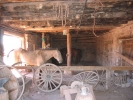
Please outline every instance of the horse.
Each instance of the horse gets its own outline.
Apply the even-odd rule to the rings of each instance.
[[[80,62],[80,61],[82,57],[82,51],[80,49],[72,48],[71,49],[71,61],[73,65],[73,63],[76,64],[79,62]],[[64,48],[60,49],[60,51],[62,55],[63,59],[63,63],[66,64],[67,62],[67,57],[66,56],[67,52],[67,48]]]
[[[30,65],[39,66],[47,62],[50,58],[54,57],[59,63],[62,63],[63,59],[62,61],[62,57],[60,51],[58,49],[52,50],[44,50],[46,49],[32,51],[28,51],[24,49],[20,48],[18,49],[14,49],[10,51],[14,51],[14,59],[15,63],[22,61],[20,62],[26,62],[26,64]],[[9,51],[9,53],[8,56],[10,53]]]

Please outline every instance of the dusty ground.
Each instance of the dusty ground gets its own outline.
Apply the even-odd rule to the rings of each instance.
[[[94,91],[94,92],[96,99],[97,100],[133,100],[133,88],[122,88],[120,89],[114,90],[103,92]],[[59,90],[53,91],[55,92],[45,93],[40,91],[35,87],[34,86],[30,88],[29,93],[27,92],[24,94],[23,99],[24,100],[65,100],[64,98],[60,97],[60,92]],[[74,96],[73,95],[73,100],[74,100]]]
[[[114,88],[107,90],[109,91],[100,92],[102,91],[94,91],[94,92],[96,99],[97,100],[133,100],[133,85],[132,87],[120,88],[117,86],[116,87],[112,87]],[[59,89],[53,92],[48,93],[42,92],[39,90],[38,89],[35,85],[34,87],[34,83],[30,88],[28,93],[27,91],[23,96],[23,100],[65,100],[64,98],[60,96],[60,91]],[[96,63],[92,63],[90,64],[82,62],[84,63],[82,64],[81,62],[79,65],[81,64],[82,66],[83,64],[86,65],[97,65]],[[64,76],[63,76],[64,78],[63,79],[67,80],[71,80],[70,79]],[[73,100],[75,100],[75,95],[72,95]],[[32,76],[34,75],[29,75]]]

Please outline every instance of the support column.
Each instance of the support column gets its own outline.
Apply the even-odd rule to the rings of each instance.
[[[25,33],[24,36],[24,40],[25,46],[24,44],[24,49],[28,50],[28,34]]]
[[[71,66],[71,36],[69,32],[69,29],[67,32],[67,65],[68,67]]]
[[[1,27],[0,29],[0,44],[3,44],[3,39],[4,31]]]
[[[44,33],[42,33],[42,49],[45,49],[46,46]]]
[[[0,29],[0,55],[2,58],[4,53],[3,40],[4,30],[1,28]]]
[[[69,29],[67,29],[67,66],[70,67],[71,65],[71,34],[69,33]],[[69,71],[64,71],[65,74],[71,74],[73,72]]]

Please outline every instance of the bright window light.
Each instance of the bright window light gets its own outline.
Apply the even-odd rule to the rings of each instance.
[[[3,37],[4,51],[4,62],[6,65],[10,65],[14,64],[13,54],[11,54],[8,58],[7,56],[9,52],[13,49],[16,49],[21,47],[21,38],[9,35],[4,35]]]

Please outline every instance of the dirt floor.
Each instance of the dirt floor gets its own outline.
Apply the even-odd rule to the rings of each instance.
[[[133,100],[133,86],[129,87],[123,87],[123,88],[118,86],[114,86],[108,90],[103,91],[95,90],[94,89],[94,94],[96,98],[96,100]],[[33,83],[32,85],[29,89],[29,91],[25,92],[23,96],[23,100],[65,100],[65,98],[61,96],[60,95],[60,90],[58,89],[52,92],[48,93],[40,91]],[[72,97],[73,99],[71,100],[75,100],[75,95],[72,95]],[[69,78],[68,79],[69,81]]]
[[[97,100],[133,100],[133,88],[122,88],[120,89],[103,92],[94,91],[94,92],[96,99]],[[65,98],[60,96],[60,91],[59,89],[53,92],[47,93],[39,91],[36,87],[32,86],[29,90],[29,92],[26,92],[23,96],[23,100],[65,100]],[[73,100],[75,100],[74,98],[74,94],[73,96],[72,94]]]
[[[117,86],[112,86],[114,87],[110,89],[105,91],[100,91],[94,90],[94,94],[96,98],[96,100],[133,100],[133,85],[130,87],[122,87],[124,88]],[[52,92],[48,93],[40,91],[33,83],[29,89],[29,91],[25,92],[23,96],[23,100],[65,100],[65,98],[61,96],[60,91],[59,89],[56,90]],[[77,65],[92,66],[90,65],[94,66],[96,66],[99,64],[93,63],[82,62],[79,64]],[[62,76],[64,77],[62,78],[68,81],[70,81],[71,77]],[[76,94],[74,95],[70,95],[72,96],[72,100],[75,100],[75,96]],[[31,79],[33,75],[32,73],[27,77],[31,76]],[[66,84],[64,83],[66,82],[62,82],[62,85]]]

